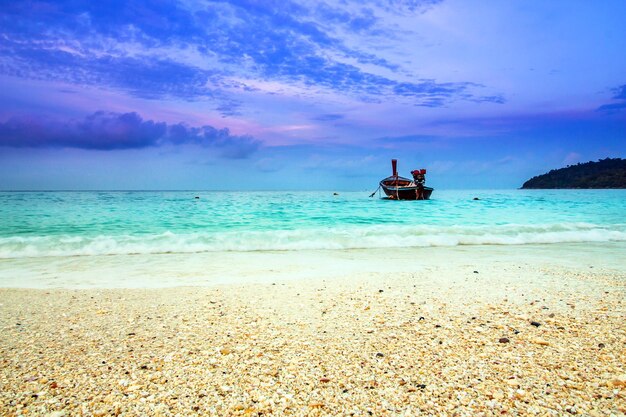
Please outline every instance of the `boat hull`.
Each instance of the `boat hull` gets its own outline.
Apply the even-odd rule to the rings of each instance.
[[[434,189],[430,187],[423,187],[423,189],[420,193],[420,188],[417,186],[399,186],[387,185],[382,182],[381,181],[380,185],[387,198],[397,200],[429,200]]]

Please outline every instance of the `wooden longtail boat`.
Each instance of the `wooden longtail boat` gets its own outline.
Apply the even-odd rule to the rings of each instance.
[[[424,186],[426,170],[424,169],[411,171],[414,180],[399,176],[397,172],[397,160],[392,158],[392,165],[393,175],[380,181],[380,187],[386,195],[388,199],[401,200],[429,200],[434,188]]]

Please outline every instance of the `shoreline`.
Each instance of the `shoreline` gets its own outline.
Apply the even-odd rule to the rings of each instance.
[[[545,245],[529,248],[469,248],[417,251],[426,257],[416,264],[413,250],[386,258],[393,267],[369,268],[382,262],[369,251],[337,254],[325,265],[317,264],[329,254],[292,259],[279,274],[263,269],[286,254],[270,254],[266,264],[230,265],[206,270],[202,285],[194,285],[153,288],[0,288],[0,358],[0,407],[5,415],[33,414],[54,416],[85,415],[323,415],[522,415],[619,415],[626,412],[626,274],[615,254],[593,244],[546,250]],[[203,262],[175,263],[156,275],[179,271],[196,272]],[[240,281],[206,279],[234,267]],[[96,270],[98,274],[124,271],[109,264]],[[154,272],[164,263],[149,264]],[[138,261],[130,270],[146,265]],[[248,270],[261,275],[245,275]]]
[[[446,277],[462,266],[467,269],[479,267],[487,270],[501,267],[513,273],[513,266],[520,268],[532,265],[539,267],[590,270],[626,275],[626,264],[621,259],[626,250],[626,242],[564,243],[514,245],[474,245],[447,247],[430,247],[330,250],[231,252],[211,252],[172,254],[111,255],[0,259],[0,288],[66,288],[70,289],[105,288],[164,288],[194,286],[200,287],[230,284],[263,283],[278,281],[309,280],[321,277],[338,280],[348,279],[352,276],[419,273],[426,271]]]

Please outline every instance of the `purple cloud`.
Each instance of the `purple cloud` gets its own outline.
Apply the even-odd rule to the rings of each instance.
[[[0,124],[0,147],[29,148],[41,148],[62,147],[92,150],[108,150],[135,149],[160,146],[168,144],[175,145],[192,144],[219,149],[220,155],[227,158],[246,158],[260,147],[260,142],[249,135],[232,135],[228,128],[218,129],[211,126],[192,127],[182,123],[169,125],[164,122],[156,122],[152,120],[143,120],[141,116],[134,112],[124,114],[100,111],[79,120],[69,120],[63,121],[31,117],[14,117]]]

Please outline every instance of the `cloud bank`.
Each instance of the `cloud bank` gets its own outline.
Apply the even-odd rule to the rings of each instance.
[[[232,135],[228,128],[218,129],[211,126],[193,127],[183,123],[171,124],[144,119],[137,113],[116,113],[100,111],[79,120],[57,120],[32,117],[14,117],[0,124],[0,146],[18,148],[40,148],[61,147],[108,151],[128,149],[137,149],[167,145],[177,145],[192,144],[216,149],[221,156],[234,159],[247,158],[260,147],[260,142],[249,135]]]
[[[612,99],[618,101],[613,103],[603,105],[598,107],[597,111],[606,112],[613,112],[621,110],[626,109],[626,84],[625,84],[613,89],[614,97],[613,95]]]

